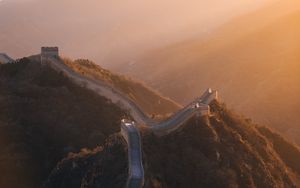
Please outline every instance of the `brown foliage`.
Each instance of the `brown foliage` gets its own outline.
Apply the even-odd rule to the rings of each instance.
[[[157,115],[162,115],[164,116],[169,115],[181,107],[173,101],[169,99],[162,96],[158,93],[144,84],[140,82],[135,81],[125,76],[116,74],[104,69],[92,62],[88,60],[80,59],[73,61],[69,59],[65,59],[64,62],[75,71],[86,76],[97,79],[102,80],[112,85],[112,86],[125,94],[141,107],[144,111],[150,115],[154,114]]]
[[[40,65],[40,63],[27,59],[21,59],[18,63],[0,65],[0,146],[1,150],[0,155],[0,167],[1,171],[0,182],[0,187],[39,187],[44,179],[46,179],[50,172],[59,161],[70,152],[78,152],[83,148],[93,148],[102,145],[107,137],[111,134],[119,131],[119,120],[127,114],[108,100],[100,96],[95,93],[73,83],[64,75],[55,71],[49,67]]]
[[[296,187],[293,174],[285,158],[278,154],[277,150],[269,139],[260,133],[256,128],[256,126],[229,111],[222,105],[216,103],[212,105],[213,116],[199,119],[195,117],[186,123],[185,127],[181,130],[162,137],[158,137],[150,133],[145,134],[143,146],[144,154],[144,161],[146,172],[146,187],[232,187]],[[300,164],[300,158],[293,157],[293,163]],[[299,150],[293,150],[295,156],[300,155]],[[286,152],[291,152],[289,148]],[[290,143],[286,142],[289,147]]]
[[[61,161],[53,171],[45,184],[45,188],[58,188],[56,187],[65,188],[75,187],[86,188],[92,188],[96,187],[107,188],[121,188],[126,184],[128,167],[126,146],[122,139],[120,135],[113,135],[108,139],[103,148],[97,148],[93,150],[89,150],[85,149],[77,154],[71,154],[66,158]]]

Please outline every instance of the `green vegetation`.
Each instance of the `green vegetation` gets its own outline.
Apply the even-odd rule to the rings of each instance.
[[[1,150],[0,155],[0,167],[1,171],[0,182],[0,187],[10,188],[13,187],[39,187],[59,161],[70,152],[78,152],[83,148],[94,148],[103,144],[106,138],[110,135],[119,131],[120,123],[120,119],[128,114],[109,101],[93,92],[77,85],[73,83],[64,75],[55,71],[49,67],[45,66],[41,66],[40,62],[27,59],[21,59],[18,63],[0,65],[0,146]]]
[[[144,111],[150,115],[154,115],[161,116],[168,116],[181,107],[173,101],[162,96],[140,82],[137,82],[127,77],[116,74],[114,74],[109,71],[104,69],[92,62],[88,60],[79,59],[79,60],[72,61],[66,58],[64,61],[66,65],[67,65],[75,71],[86,76],[96,79],[102,80],[110,84],[115,88],[124,93],[143,109]]]

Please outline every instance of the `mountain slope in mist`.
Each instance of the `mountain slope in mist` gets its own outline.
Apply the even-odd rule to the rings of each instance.
[[[170,115],[181,108],[181,106],[173,101],[167,98],[162,96],[158,93],[144,84],[133,80],[128,77],[111,72],[88,60],[80,59],[73,61],[69,59],[64,59],[64,63],[76,72],[83,75],[94,79],[103,81],[112,86],[112,87],[117,89],[133,101],[146,113],[150,116],[154,115],[158,118],[162,118]]]
[[[213,33],[207,39],[193,39],[157,50],[150,53],[131,66],[118,68],[118,70],[143,80],[166,95],[178,101],[184,103],[198,95],[207,87],[218,88],[223,99],[231,106],[261,123],[271,125],[295,139],[300,143],[299,125],[300,119],[299,115],[300,101],[298,95],[300,91],[300,25],[300,3],[296,1],[279,2],[270,7],[234,20]]]

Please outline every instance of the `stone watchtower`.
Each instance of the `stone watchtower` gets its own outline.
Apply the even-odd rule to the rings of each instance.
[[[41,55],[43,56],[50,57],[48,56],[53,57],[59,57],[59,51],[58,47],[42,47],[41,50]]]
[[[57,47],[42,47],[41,50],[41,62],[42,64],[46,64],[50,57],[51,58],[59,58],[59,48]]]

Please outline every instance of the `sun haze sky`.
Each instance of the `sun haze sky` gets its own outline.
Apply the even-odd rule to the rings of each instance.
[[[192,36],[205,34],[235,16],[249,12],[275,0],[212,0],[208,1],[204,0],[133,0],[120,1],[112,0],[109,1],[103,0],[4,0],[0,1],[0,51],[6,52],[14,57],[20,57],[38,52],[39,46],[48,45],[57,45],[62,49],[64,54],[73,58],[88,58],[95,60],[101,64],[112,56],[133,56],[137,53],[141,53],[148,48],[152,48],[185,39]]]

